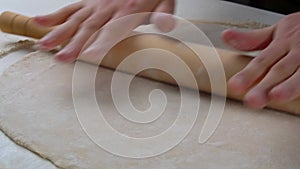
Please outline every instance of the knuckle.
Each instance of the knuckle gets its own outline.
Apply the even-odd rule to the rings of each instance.
[[[257,57],[253,59],[252,64],[253,65],[255,65],[255,67],[268,67],[270,65],[269,60],[266,55],[260,55],[262,56],[257,56]]]
[[[300,14],[296,14],[292,13],[294,14],[290,14],[286,16],[281,20],[278,22],[281,24],[288,24],[295,23],[295,19],[298,20],[299,16],[298,15]]]
[[[53,37],[57,37],[58,38],[63,34],[66,32],[67,29],[68,31],[69,27],[68,25],[61,25],[56,28],[56,29],[51,32],[51,34]]]
[[[84,5],[83,4],[82,2],[77,2],[79,3],[72,4],[62,8],[61,9],[62,12],[71,12],[75,10],[73,9],[80,8]]]
[[[286,45],[287,46],[285,42],[280,42],[280,40],[275,40],[277,41],[274,41],[265,49],[256,57],[252,60],[251,64],[255,65],[256,68],[267,68],[269,67],[277,61],[281,55],[284,55],[286,49]],[[283,54],[278,54],[281,53]]]
[[[299,38],[300,34],[299,36],[299,30],[300,26],[296,26],[294,25],[290,27],[293,27],[288,30],[286,30],[284,38],[285,37],[286,39],[290,39]]]
[[[104,4],[110,4],[114,2],[115,1],[109,0],[102,0],[101,3]]]
[[[251,84],[248,83],[251,83],[254,76],[250,76],[252,75],[251,74],[253,75],[253,73],[250,69],[252,68],[247,67],[246,68],[242,70],[234,76],[236,80],[237,79],[241,79],[239,80],[242,81],[242,84],[247,86]]]
[[[92,20],[89,20],[80,25],[80,28],[88,30],[97,30],[98,28],[98,23]]]
[[[71,12],[73,10],[73,6],[67,6],[63,8],[59,11],[62,12]]]
[[[72,20],[76,22],[81,22],[86,19],[86,17],[91,13],[89,12],[93,10],[90,8],[86,8],[81,10],[80,10],[70,17],[69,20]]]
[[[290,72],[290,65],[286,63],[279,63],[275,65],[274,65],[271,69],[270,71],[275,73],[279,75],[280,74],[289,74]]]
[[[135,0],[129,0],[126,4],[125,6],[129,8],[133,8],[137,6],[138,4],[139,3]]]
[[[300,26],[297,28],[298,30],[293,37],[294,41],[294,44],[293,44],[295,47],[300,49],[300,30],[299,32]]]
[[[131,11],[134,10],[138,10],[136,9],[140,6],[141,2],[140,0],[128,0],[128,1],[125,5],[124,9],[127,10]]]
[[[246,68],[242,70],[234,76],[237,78],[246,78],[247,77],[249,73],[247,72],[249,72],[248,69],[249,68]]]
[[[295,86],[293,85],[287,85],[285,86],[284,86],[279,89],[277,90],[279,91],[277,91],[279,95],[283,95],[284,96],[286,100],[291,100],[296,93],[297,91]]]
[[[71,20],[75,22],[81,22],[83,19],[83,17],[78,15],[74,15],[69,18],[67,19],[70,20]]]
[[[289,21],[295,22],[294,21],[294,19],[298,19],[299,15],[298,17],[298,14],[293,13],[288,15],[287,15],[284,20]]]

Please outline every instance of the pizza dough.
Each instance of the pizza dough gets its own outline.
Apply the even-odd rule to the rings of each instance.
[[[198,144],[198,137],[210,104],[210,96],[202,93],[200,111],[195,125],[191,132],[178,146],[163,154],[155,157],[143,159],[133,159],[116,156],[111,154],[97,146],[83,131],[77,119],[72,100],[72,76],[74,65],[70,64],[59,64],[53,61],[52,54],[37,52],[29,55],[9,68],[0,79],[0,129],[18,144],[36,153],[55,164],[58,168],[73,169],[89,169],[110,168],[119,169],[124,168],[133,169],[143,168],[147,169],[158,168],[178,169],[183,168],[200,168],[211,169],[215,168],[232,169],[246,169],[250,168],[263,169],[269,168],[276,169],[286,168],[297,169],[300,165],[300,121],[299,117],[271,110],[255,111],[247,109],[238,102],[228,100],[221,123],[214,134],[206,144]],[[136,77],[131,85],[130,96],[134,106],[138,109],[144,110],[149,107],[148,96],[151,91],[157,88],[164,91],[168,100],[168,104],[163,115],[153,123],[142,125],[129,122],[117,113],[112,101],[109,85],[114,71],[99,67],[96,83],[96,92],[97,100],[107,121],[118,131],[127,135],[139,137],[145,137],[160,133],[170,126],[177,117],[180,98],[179,92],[177,87]],[[87,68],[92,65],[84,64]]]

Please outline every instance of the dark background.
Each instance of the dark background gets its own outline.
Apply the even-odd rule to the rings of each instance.
[[[229,1],[234,2],[250,6],[254,7],[271,11],[283,14],[288,14],[300,11],[300,0],[226,0]]]

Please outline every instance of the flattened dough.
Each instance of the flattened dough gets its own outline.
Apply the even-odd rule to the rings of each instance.
[[[0,128],[17,143],[51,161],[60,168],[71,169],[103,169],[108,168],[119,169],[123,168],[132,169],[142,168],[147,169],[159,168],[178,169],[184,168],[195,169],[203,168],[208,169],[220,168],[225,169],[247,169],[251,168],[262,169],[270,168],[275,169],[287,168],[296,169],[300,168],[300,118],[295,116],[270,110],[265,110],[258,112],[247,109],[238,102],[228,100],[223,118],[219,127],[211,139],[205,145],[198,144],[199,134],[210,103],[210,96],[201,93],[201,109],[195,126],[190,134],[177,147],[166,153],[156,157],[139,160],[119,157],[102,150],[87,137],[81,128],[75,114],[72,99],[72,80],[73,64],[63,65],[54,62],[51,54],[36,52],[26,57],[9,68],[0,79]],[[128,135],[143,137],[161,132],[172,124],[178,113],[179,93],[176,87],[140,78],[135,78],[130,91],[133,104],[139,109],[146,109],[149,105],[147,100],[149,92],[156,88],[163,89],[168,99],[168,103],[165,113],[161,118],[147,126],[129,123],[117,113],[112,101],[109,87],[113,71],[100,67],[96,82],[98,103],[103,109],[104,115],[114,128]]]

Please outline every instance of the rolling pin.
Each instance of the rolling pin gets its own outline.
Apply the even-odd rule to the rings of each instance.
[[[167,37],[150,34],[145,34],[141,35],[136,35],[128,38],[120,42],[112,48],[104,58],[100,64],[101,66],[107,67],[115,70],[121,62],[128,56],[133,53],[140,50],[152,48],[157,49],[162,49],[170,52],[181,58],[187,66],[188,65],[193,74],[198,85],[196,89],[205,92],[211,92],[211,86],[208,74],[203,64],[197,55],[183,43]],[[28,17],[10,12],[3,12],[0,17],[0,27],[3,32],[25,36],[39,39],[55,28],[43,27],[38,25],[29,17]],[[240,71],[251,61],[252,57],[239,54],[235,52],[222,49],[216,49],[219,55],[225,71],[226,79],[227,80]],[[140,76],[175,85],[178,83],[185,87],[194,88],[196,87],[189,82],[185,80],[184,76],[178,67],[177,72],[182,78],[176,82],[173,78],[163,71],[151,69],[146,70],[139,73]],[[269,108],[294,114],[300,115],[300,97],[288,103],[271,103],[266,106]],[[210,58],[209,54],[212,49],[209,47],[197,44],[189,44],[191,45],[203,54],[206,59]],[[122,71],[129,73],[135,72],[135,68],[142,60],[130,60],[130,66],[124,67]],[[242,100],[244,95],[245,94],[235,95],[232,91],[228,90],[227,93],[227,97],[238,100]],[[172,65],[172,63],[168,62],[163,57],[158,61],[167,66]],[[151,56],[142,61],[142,62],[153,62]],[[99,64],[94,61],[83,59],[85,61],[94,64]],[[207,66],[214,67],[214,62]],[[217,89],[215,94],[220,94]]]

